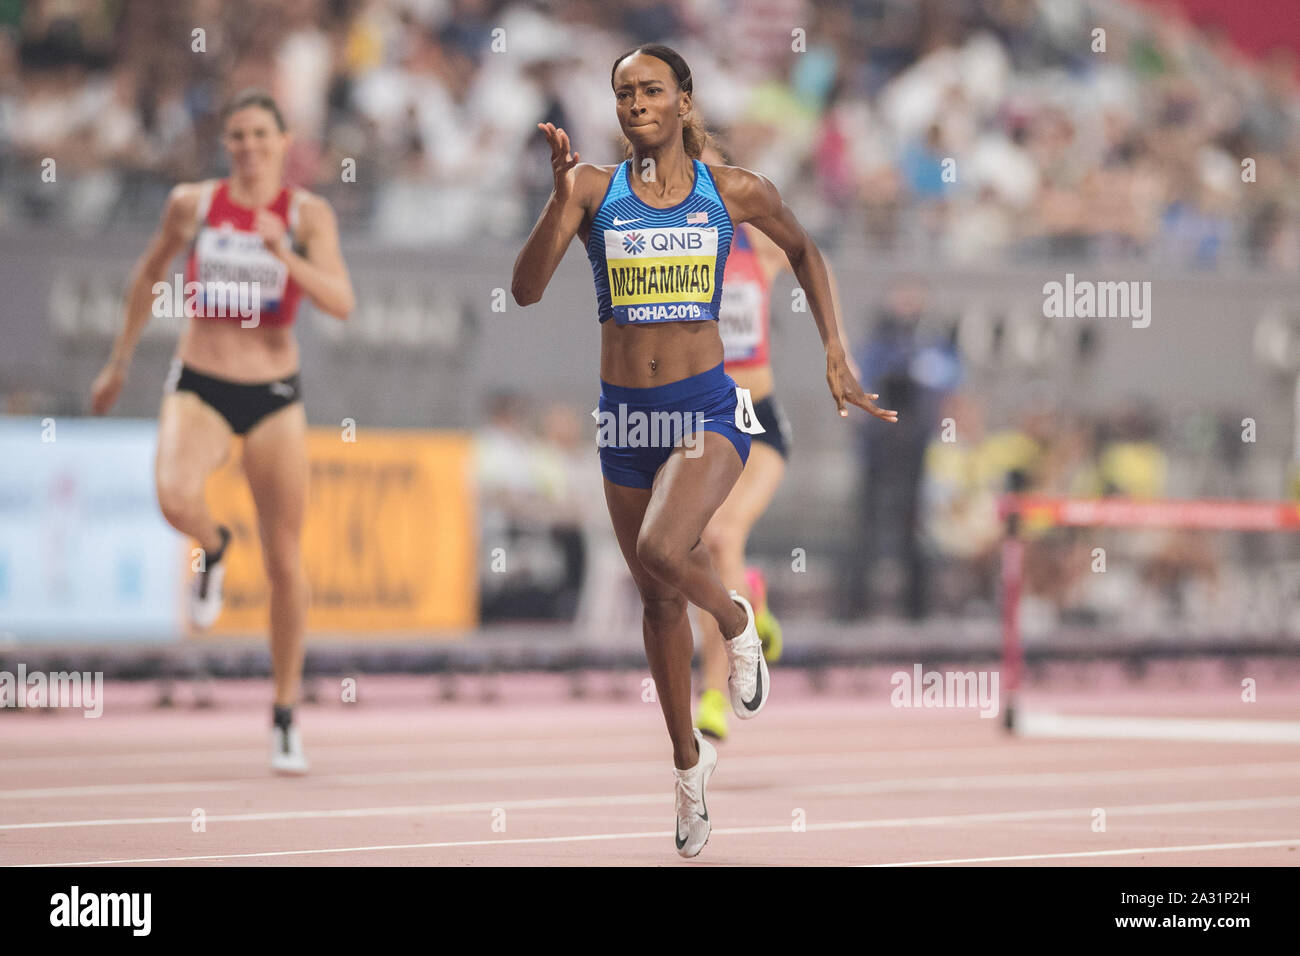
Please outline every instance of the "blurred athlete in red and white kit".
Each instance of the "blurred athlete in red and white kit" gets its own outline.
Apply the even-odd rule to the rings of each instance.
[[[764,655],[769,663],[779,660],[782,649],[782,631],[766,602],[766,582],[760,569],[745,566],[745,548],[750,531],[769,505],[781,481],[791,449],[790,427],[774,395],[774,378],[771,363],[771,288],[777,276],[791,268],[785,255],[771,240],[749,224],[741,224],[735,231],[724,273],[719,328],[724,348],[725,370],[741,388],[749,389],[763,433],[752,436],[750,456],[738,480],[705,529],[703,539],[721,579],[751,601]],[[695,725],[701,732],[721,741],[728,734],[727,660],[715,619],[708,615],[697,615],[704,689],[698,701]],[[700,156],[705,163],[722,164],[728,160],[711,144]],[[832,295],[837,299],[834,275],[830,274]]]
[[[92,386],[91,411],[106,414],[121,392],[136,344],[152,313],[155,285],[172,285],[166,269],[188,245],[182,332],[161,405],[155,479],[160,507],[171,526],[196,540],[204,551],[191,588],[190,615],[196,628],[209,628],[220,614],[225,552],[232,533],[209,513],[204,494],[206,479],[227,460],[235,435],[243,437],[243,466],[255,505],[270,594],[270,639],[274,687],[271,766],[279,773],[305,773],[308,767],[292,712],[301,686],[308,593],[300,546],[308,483],[307,428],[299,381],[299,349],[291,327],[304,294],[323,312],[345,319],[354,308],[354,292],[341,254],[335,214],[326,199],[283,184],[283,167],[290,140],[281,113],[270,95],[254,90],[237,95],[223,111],[223,142],[230,156],[231,174],[227,179],[177,185],[170,194],[159,227],[132,274],[124,321],[109,361]]]

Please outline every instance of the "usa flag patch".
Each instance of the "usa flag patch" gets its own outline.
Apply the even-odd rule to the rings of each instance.
[[[689,213],[686,217],[686,221],[687,225],[703,225],[708,223],[708,215],[707,211]]]

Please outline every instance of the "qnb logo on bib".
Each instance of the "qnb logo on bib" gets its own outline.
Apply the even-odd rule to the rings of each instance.
[[[606,264],[612,307],[625,310],[625,322],[712,318],[706,305],[712,302],[716,290],[714,278],[718,247],[717,230],[683,227],[631,230],[604,230]]]

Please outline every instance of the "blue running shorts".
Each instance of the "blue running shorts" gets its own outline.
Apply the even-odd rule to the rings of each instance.
[[[744,464],[749,459],[750,435],[764,432],[747,389],[738,388],[721,363],[712,369],[679,381],[648,388],[625,388],[601,381],[601,394],[598,406],[592,414],[597,422],[597,440],[602,473],[610,482],[625,487],[650,489],[655,475],[677,446],[686,446],[688,456],[696,449],[702,454],[702,431],[714,431],[730,439]]]

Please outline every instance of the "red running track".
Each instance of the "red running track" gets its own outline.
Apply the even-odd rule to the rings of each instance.
[[[891,708],[887,671],[832,674],[823,694],[813,694],[803,673],[776,671],[772,701],[756,721],[734,722],[708,793],[714,831],[701,856],[685,862],[674,851],[671,755],[657,703],[642,702],[640,674],[591,677],[588,696],[570,700],[568,676],[493,678],[494,703],[481,700],[482,680],[465,678],[460,700],[439,700],[437,678],[359,677],[358,703],[341,703],[336,684],[319,684],[331,699],[299,709],[312,773],[302,778],[275,778],[268,769],[269,688],[263,681],[216,684],[214,708],[193,709],[182,686],[174,709],[152,707],[153,685],[108,684],[103,717],[86,720],[78,710],[0,712],[0,864],[327,865],[752,865],[963,864],[974,865],[1297,865],[1300,855],[1300,745],[1174,741],[1016,739],[973,710]],[[1243,705],[1237,686],[1222,675],[1189,682],[1186,673],[1162,685],[1090,680],[1027,695],[1027,701],[1093,713],[1300,720],[1298,695],[1261,677],[1258,702]]]

